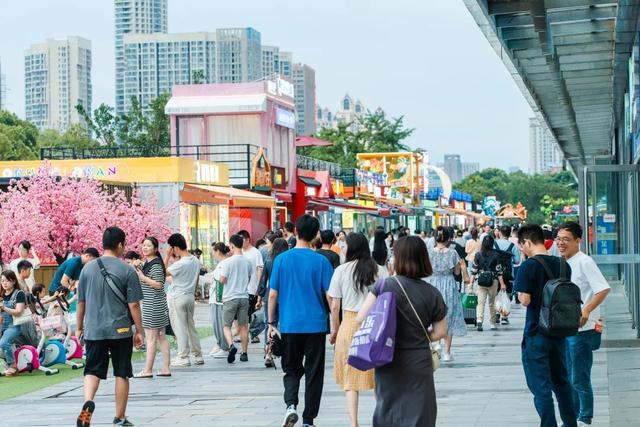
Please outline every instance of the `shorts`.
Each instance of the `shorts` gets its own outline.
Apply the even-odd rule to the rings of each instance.
[[[110,360],[112,363],[114,377],[129,378],[133,377],[133,373],[131,360],[133,349],[133,337],[127,337],[129,338],[100,340],[85,340],[86,352],[86,363],[84,371],[84,375],[92,375],[104,380],[106,378]]]
[[[234,319],[237,318],[238,324],[240,326],[246,326],[249,322],[249,318],[248,314],[249,308],[249,302],[248,298],[238,298],[223,302],[223,322],[225,327],[231,327]]]

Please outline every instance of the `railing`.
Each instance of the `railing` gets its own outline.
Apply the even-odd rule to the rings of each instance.
[[[229,168],[229,174],[230,184],[237,187],[248,187],[249,185],[252,162],[259,148],[256,144],[221,144],[217,145],[183,145],[175,147],[135,147],[125,146],[101,147],[86,149],[80,149],[57,147],[40,148],[40,159],[57,160],[80,159],[87,159],[141,157],[185,157],[197,160],[204,160],[226,164]]]
[[[249,185],[252,162],[259,148],[256,144],[219,144],[217,145],[182,145],[171,147],[142,147],[120,146],[80,149],[61,147],[48,147],[40,149],[40,159],[53,160],[116,158],[163,157],[185,157],[197,160],[205,160],[226,164],[229,168],[230,184],[237,187],[248,187]],[[335,179],[341,179],[346,187],[356,187],[356,170],[352,168],[345,168],[338,164],[300,155],[296,155],[297,168],[316,171],[328,171],[331,177]]]

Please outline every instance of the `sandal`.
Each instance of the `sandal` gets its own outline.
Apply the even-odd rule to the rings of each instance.
[[[145,373],[145,371],[144,370],[134,375],[134,378],[145,378],[143,379],[153,378],[153,374],[151,373]]]
[[[10,367],[4,371],[3,375],[7,377],[10,377],[15,376],[18,374],[18,370],[14,367]]]
[[[161,373],[159,370],[157,373],[156,371],[156,376],[159,377],[170,377],[173,375],[170,373]]]

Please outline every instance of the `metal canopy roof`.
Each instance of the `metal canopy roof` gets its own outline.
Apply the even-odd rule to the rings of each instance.
[[[485,35],[505,64],[541,122],[548,126],[565,156],[573,166],[586,163],[588,158],[611,155],[616,116],[622,116],[626,86],[627,66],[637,26],[638,0],[463,0]]]

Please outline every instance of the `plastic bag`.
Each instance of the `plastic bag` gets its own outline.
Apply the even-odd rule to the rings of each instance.
[[[506,317],[509,315],[511,307],[511,302],[505,290],[500,290],[496,298],[495,305],[496,311],[504,317]]]

